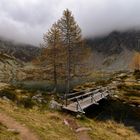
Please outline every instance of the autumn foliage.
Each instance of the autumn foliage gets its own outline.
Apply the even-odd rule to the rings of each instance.
[[[134,55],[133,59],[132,66],[135,70],[140,70],[140,53],[138,52],[137,51]]]
[[[58,90],[57,89],[58,81],[61,80],[65,81],[66,90],[67,94],[70,90],[70,85],[71,80],[75,77],[81,77],[86,75],[88,70],[87,60],[90,55],[90,49],[86,47],[84,40],[82,36],[81,30],[79,26],[76,22],[73,15],[72,16],[72,12],[67,9],[65,10],[64,10],[62,18],[61,18],[55,23],[52,26],[48,31],[48,32],[44,34],[43,38],[43,42],[41,45],[43,48],[40,59],[40,63],[43,67],[44,66],[50,70],[49,73],[50,74],[52,78],[50,79],[53,81],[54,85],[54,91]]]

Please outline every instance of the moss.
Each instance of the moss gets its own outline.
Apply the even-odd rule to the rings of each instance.
[[[25,98],[21,98],[20,100],[18,100],[17,104],[20,106],[22,106],[26,108],[33,108],[33,107],[35,104],[35,102],[29,97]]]

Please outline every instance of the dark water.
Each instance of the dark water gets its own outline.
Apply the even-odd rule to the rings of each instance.
[[[102,100],[99,105],[95,105],[91,106],[85,110],[86,114],[85,114],[87,118],[95,119],[99,121],[103,121],[112,120],[112,119],[117,122],[119,123],[123,123],[126,126],[130,126],[134,128],[139,134],[140,132],[140,108],[132,107],[127,104],[124,104],[119,101],[107,100]]]
[[[16,86],[20,86],[27,89],[42,90],[48,91],[52,91],[53,89],[53,83],[47,80],[28,80],[24,81],[11,81],[12,84]],[[103,77],[99,77],[98,79],[98,77],[90,79],[90,77],[87,81],[87,78],[74,78],[73,81],[72,79],[70,83],[71,91],[75,86],[86,83],[87,82],[96,82],[102,80],[108,80],[109,78],[109,76],[105,76]],[[58,81],[57,91],[60,92],[65,92],[65,81]]]

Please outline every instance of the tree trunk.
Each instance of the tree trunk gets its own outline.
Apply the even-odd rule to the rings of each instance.
[[[54,59],[53,57],[54,61],[53,64],[54,62],[54,69],[53,67],[54,71],[54,86],[53,93],[56,93],[57,89],[57,78],[56,65],[56,46],[55,48],[56,44],[54,44],[54,51],[53,49]]]

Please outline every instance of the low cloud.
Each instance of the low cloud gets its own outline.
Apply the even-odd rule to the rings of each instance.
[[[16,41],[21,42],[38,45],[42,41],[42,37],[43,33],[47,31],[54,22],[61,17],[63,10],[67,8],[72,11],[78,23],[82,29],[84,37],[94,37],[109,33],[110,32],[116,30],[122,30],[131,29],[136,28],[134,29],[140,28],[140,15],[139,17],[140,9],[140,0],[119,0],[115,1],[111,0],[59,0],[0,0],[0,36],[2,36]]]

